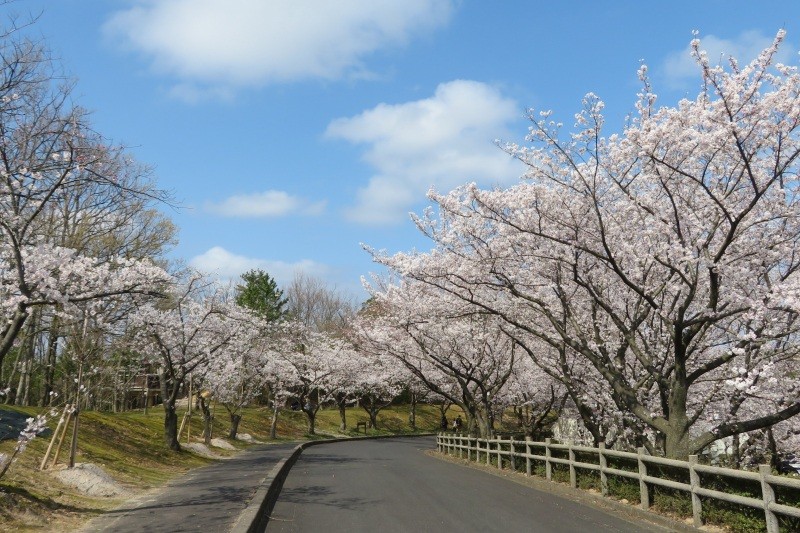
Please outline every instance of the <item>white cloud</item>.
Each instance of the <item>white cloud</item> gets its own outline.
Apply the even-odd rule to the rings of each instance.
[[[397,105],[381,104],[354,117],[337,119],[328,126],[326,136],[368,146],[363,159],[377,171],[366,186],[358,191],[356,205],[346,213],[351,220],[371,224],[393,223],[404,219],[411,204],[422,199],[430,187],[445,191],[464,183],[474,181],[485,184],[507,182],[523,173],[521,167],[492,143],[495,138],[510,136],[508,124],[521,117],[521,108],[512,100],[504,97],[496,88],[476,81],[457,80],[438,85],[433,97]]]
[[[730,57],[735,58],[741,67],[755,59],[761,51],[770,46],[774,40],[775,35],[767,35],[755,30],[742,32],[736,39],[725,39],[714,35],[700,36],[700,48],[705,51],[711,64],[727,65]],[[691,55],[691,45],[687,45],[682,51],[673,53],[668,56],[663,67],[668,82],[675,87],[682,87],[689,81],[697,79],[700,72],[695,60]],[[784,41],[777,55],[777,61],[785,63],[790,62],[793,52],[791,45]]]
[[[254,258],[234,254],[219,246],[215,246],[204,253],[192,258],[189,263],[192,267],[206,273],[218,276],[223,279],[236,280],[246,271],[254,269],[262,269],[275,279],[279,286],[287,286],[292,280],[296,272],[300,271],[316,277],[322,277],[328,273],[328,267],[322,264],[307,259],[292,263],[282,261]]]
[[[454,9],[454,0],[409,0],[386,2],[366,0],[139,0],[135,6],[115,13],[105,24],[106,35],[151,58],[156,69],[190,83],[184,83],[174,91],[178,97],[195,98],[213,93],[194,85],[234,87],[316,78],[329,79],[364,75],[366,68],[363,61],[370,54],[387,47],[404,45],[413,35],[445,25]]]
[[[264,192],[247,195],[234,195],[217,204],[211,203],[206,203],[206,210],[223,216],[230,217],[256,218],[261,217],[278,217],[295,213],[305,215],[320,215],[324,210],[327,202],[323,201],[313,203],[299,197],[293,196],[283,191],[269,190]]]

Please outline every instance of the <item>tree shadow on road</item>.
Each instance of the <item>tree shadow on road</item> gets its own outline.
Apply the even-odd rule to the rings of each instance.
[[[309,486],[300,488],[288,489],[281,490],[280,500],[287,503],[298,504],[314,504],[334,507],[345,510],[358,510],[368,505],[374,505],[381,502],[381,499],[373,498],[356,498],[352,497],[344,498],[339,498],[331,497],[336,493],[329,488],[322,486]]]

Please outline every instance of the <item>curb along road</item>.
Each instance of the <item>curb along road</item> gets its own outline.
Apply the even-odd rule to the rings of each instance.
[[[265,530],[271,513],[280,494],[283,485],[292,467],[295,463],[303,450],[311,446],[341,442],[347,442],[359,440],[371,440],[393,438],[411,438],[435,436],[435,433],[427,433],[423,434],[403,435],[387,435],[331,439],[303,442],[296,447],[289,456],[278,462],[263,481],[246,508],[240,515],[231,532],[236,533],[259,533]]]

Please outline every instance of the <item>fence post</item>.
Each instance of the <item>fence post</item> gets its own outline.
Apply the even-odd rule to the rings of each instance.
[[[767,533],[779,533],[779,523],[777,517],[774,512],[769,509],[769,505],[775,502],[775,497],[774,490],[766,478],[771,475],[771,465],[759,465],[759,471],[762,491],[762,495],[765,515]]]
[[[600,442],[598,451],[599,457],[600,476],[601,496],[608,496],[608,482],[607,475],[605,471],[607,467],[607,460],[604,452],[606,448],[604,442]]]
[[[546,474],[546,478],[548,481],[552,481],[552,465],[550,461],[551,456],[551,452],[550,447],[551,441],[550,437],[545,439]]]
[[[437,435],[437,447],[439,452],[441,453],[443,450],[442,439],[442,435],[440,431]]]
[[[458,455],[459,459],[463,459],[463,438],[461,434],[459,432],[458,437]]]
[[[577,483],[575,463],[576,459],[572,444],[570,444],[568,449],[569,461],[570,484],[572,488],[577,488]]]
[[[525,454],[526,452],[526,475],[530,477],[532,473],[531,464],[531,457],[530,459],[531,451],[530,445],[531,437],[526,435]]]
[[[702,504],[700,496],[695,491],[700,488],[701,484],[700,476],[695,469],[698,459],[698,455],[689,455],[689,467],[690,481],[692,505],[693,521],[694,526],[699,528],[703,525],[702,516]]]
[[[490,467],[490,444],[491,436],[487,436],[486,441],[485,439],[486,447],[486,465]]]
[[[637,447],[640,492],[641,508],[645,510],[648,510],[650,506],[650,498],[648,486],[644,479],[647,475],[647,466],[643,459],[645,449],[642,447]]]
[[[502,470],[502,457],[501,453],[502,449],[502,442],[501,444],[502,437],[498,435],[497,438],[497,467]]]
[[[515,443],[514,442],[513,436],[510,436],[510,443],[509,447],[510,451],[510,462],[512,471],[516,471]]]

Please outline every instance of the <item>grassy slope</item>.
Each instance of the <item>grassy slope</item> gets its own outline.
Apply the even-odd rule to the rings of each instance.
[[[170,479],[191,469],[208,464],[212,461],[186,451],[178,453],[168,451],[163,443],[163,412],[158,408],[151,408],[147,415],[140,411],[116,414],[93,412],[81,412],[77,463],[97,463],[112,477],[134,493],[160,486]],[[0,531],[55,531],[74,529],[82,522],[119,504],[120,499],[94,498],[82,495],[55,479],[49,471],[40,472],[38,468],[50,439],[50,435],[35,439],[11,467],[0,483]],[[238,433],[248,433],[258,440],[268,442],[270,414],[268,409],[255,407],[246,409]],[[369,433],[378,434],[409,432],[408,406],[396,406],[382,411],[378,418],[379,429]],[[307,439],[305,417],[302,412],[283,411],[278,422],[278,441]],[[321,436],[340,436],[338,411],[321,409],[317,418],[317,433]],[[420,431],[434,431],[438,426],[438,409],[430,406],[420,406],[417,415],[417,425]],[[228,414],[222,406],[217,406],[215,416],[214,437],[226,437],[229,430]],[[356,421],[367,421],[366,413],[360,409],[348,409],[348,426],[355,427]],[[196,413],[192,420],[191,434],[193,442],[202,436],[202,422]],[[38,409],[1,406],[5,409],[33,415]],[[10,453],[15,441],[2,441],[0,445],[0,452]],[[60,466],[68,459],[68,440],[63,446],[59,460]],[[238,440],[235,445],[240,448],[247,446]],[[232,452],[214,449],[220,455]],[[53,420],[50,427],[54,429],[58,420]],[[186,430],[180,442],[185,442]],[[346,435],[356,435],[351,429]]]

